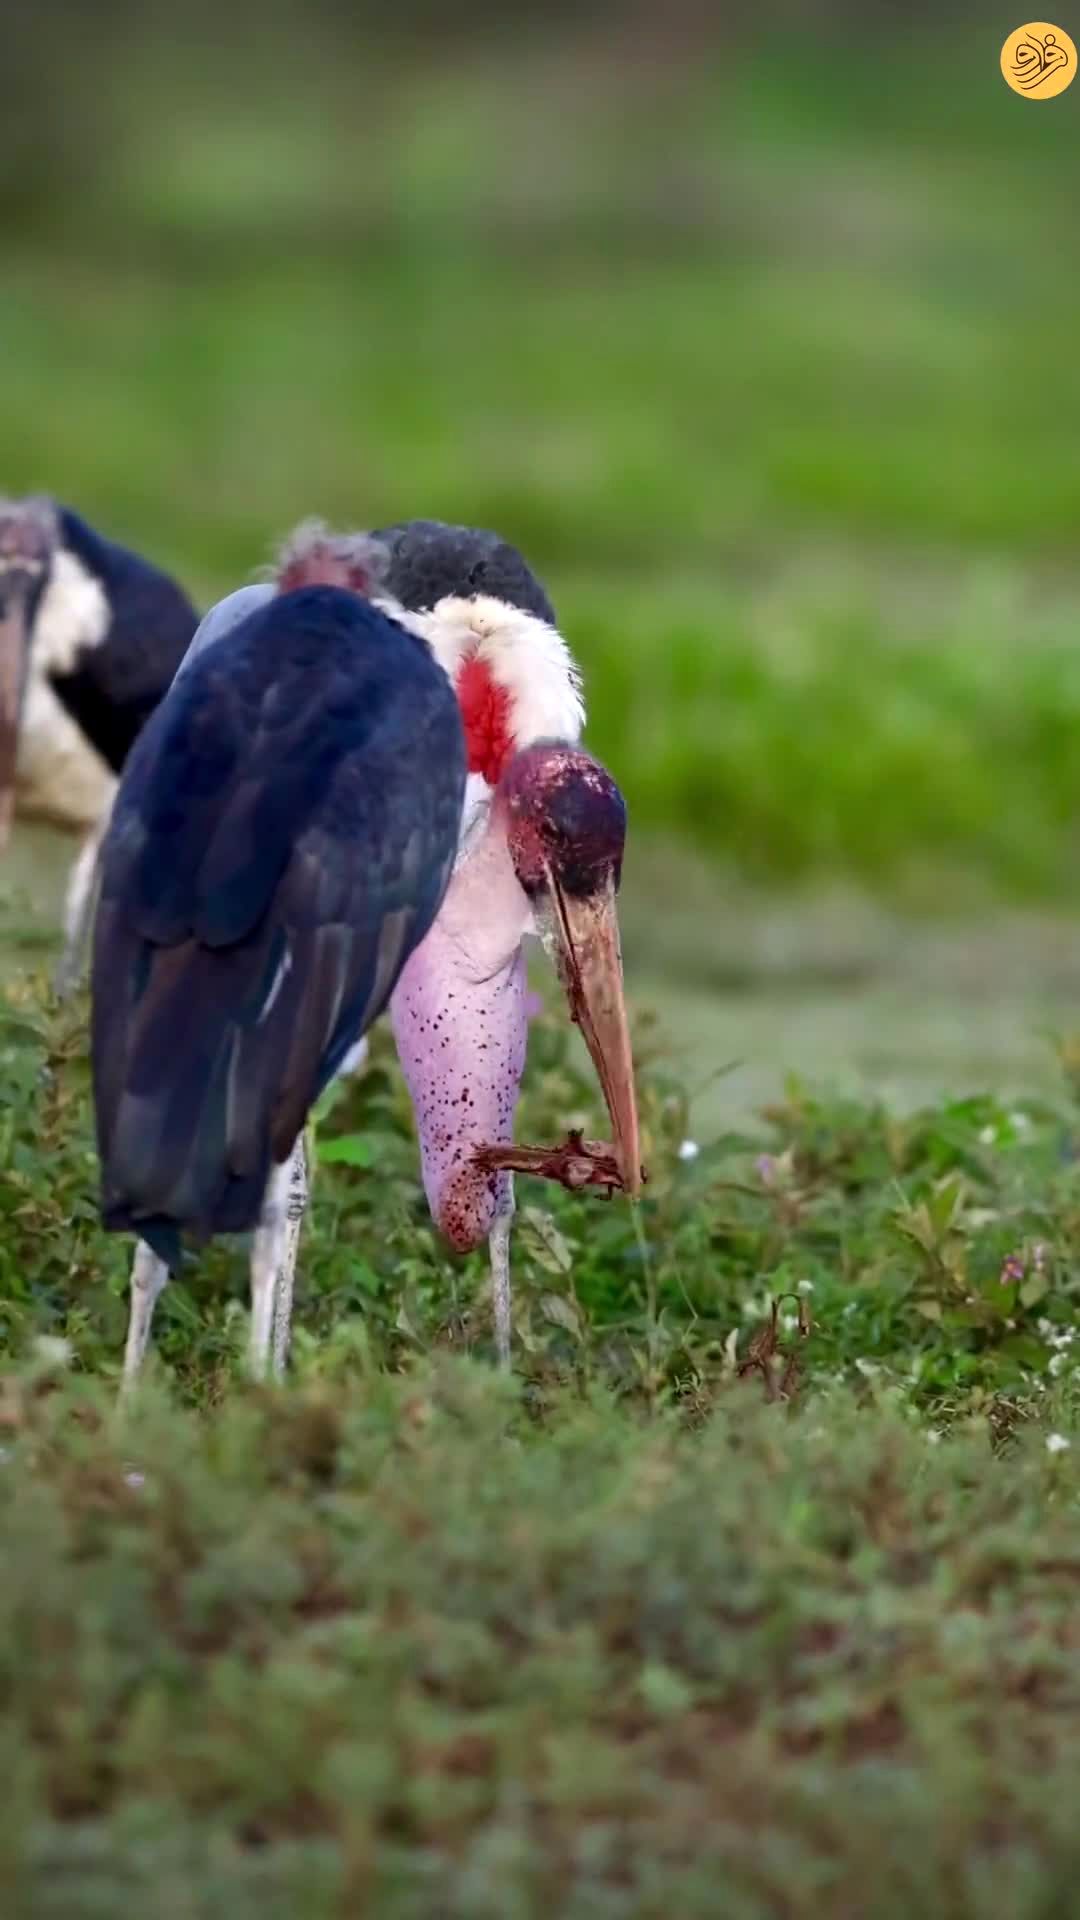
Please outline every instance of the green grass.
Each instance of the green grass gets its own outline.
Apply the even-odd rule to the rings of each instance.
[[[170,90],[102,94],[108,168],[91,165],[62,207],[27,220],[5,249],[0,355],[19,375],[0,384],[6,484],[50,486],[177,568],[204,599],[250,575],[283,529],[313,509],[353,524],[424,512],[496,525],[522,543],[548,580],[589,679],[592,738],[625,783],[635,828],[682,836],[770,884],[840,874],[919,905],[965,894],[1053,899],[1072,892],[1080,687],[1076,643],[1080,374],[1072,340],[1080,279],[1074,98],[1036,114],[1007,92],[980,21],[931,75],[906,42],[824,47],[786,37],[656,68],[648,84],[623,58],[539,45],[525,64],[499,54],[375,65],[378,117],[356,113],[352,82],[305,44],[286,61],[271,38],[227,112],[229,45],[212,69],[174,52]]]
[[[1069,1909],[1076,1874],[1078,1483],[1075,1451],[1048,1449],[1046,1429],[1021,1433],[996,1457],[985,1422],[935,1445],[893,1409],[815,1391],[793,1415],[764,1405],[755,1386],[733,1383],[706,1418],[627,1421],[598,1393],[558,1392],[538,1411],[476,1363],[441,1359],[393,1380],[377,1374],[280,1393],[235,1393],[209,1418],[170,1410],[154,1395],[123,1428],[92,1385],[58,1386],[45,1361],[4,1383],[0,1645],[5,1818],[0,1870],[5,1912],[76,1920],[108,1914],[462,1916],[730,1914],[732,1920],[927,1912],[948,1920],[1043,1920]]]
[[[515,1374],[495,1375],[484,1262],[451,1260],[435,1240],[422,1203],[408,1101],[382,1034],[368,1073],[327,1100],[318,1120],[315,1195],[303,1247],[293,1375],[285,1389],[253,1390],[243,1382],[246,1262],[239,1246],[218,1246],[165,1291],[145,1390],[128,1420],[115,1407],[130,1246],[97,1227],[82,1007],[58,1009],[29,981],[8,989],[0,1034],[0,1755],[7,1790],[0,1873],[4,1913],[107,1914],[462,1915],[715,1913],[782,1920],[874,1914],[1050,1920],[1074,1883],[1080,1711],[1075,1685],[1080,1369],[1074,1340],[1080,1275],[1080,1046],[1063,1038],[1057,1091],[1007,1105],[987,1094],[898,1114],[798,1084],[754,1127],[701,1141],[687,1158],[688,1109],[643,1020],[636,1034],[648,1182],[638,1235],[628,1207],[520,1183],[515,1253]],[[559,1023],[536,1022],[518,1137],[546,1138],[600,1118]]]
[[[58,1009],[25,980],[8,992],[0,1037],[0,1746],[7,1798],[0,1863],[3,1910],[77,1919],[148,1904],[164,1914],[541,1914],[714,1914],[770,1919],[876,1913],[1043,1920],[1063,1909],[1077,1864],[1072,1811],[1080,1779],[1074,1614],[1080,1563],[1080,1363],[1073,1358],[1080,1271],[1080,1049],[1065,1038],[1051,1097],[944,1101],[906,1116],[798,1085],[751,1129],[706,1140],[686,1159],[687,1100],[661,1067],[650,1022],[637,1023],[648,1184],[637,1237],[628,1207],[521,1183],[515,1253],[515,1374],[494,1374],[483,1261],[449,1259],[429,1231],[406,1097],[382,1034],[369,1071],[322,1106],[289,1386],[255,1391],[242,1380],[246,1263],[239,1246],[219,1246],[166,1289],[145,1391],[126,1420],[115,1403],[130,1244],[99,1233],[86,1083],[85,1007]],[[519,1137],[541,1140],[599,1115],[558,1022],[535,1021]]]
[[[647,1265],[627,1207],[519,1184],[514,1377],[494,1373],[483,1262],[449,1260],[429,1232],[406,1098],[382,1035],[369,1072],[327,1102],[318,1122],[315,1200],[304,1242],[293,1377],[285,1389],[253,1390],[242,1381],[245,1263],[239,1247],[218,1248],[165,1291],[147,1385],[127,1419],[115,1407],[129,1246],[96,1227],[83,1018],[26,983],[9,991],[0,1037],[0,1764],[5,1782],[0,1891],[5,1914],[310,1915],[713,1915],[768,1920],[932,1913],[946,1920],[1050,1920],[1072,1897],[1080,1752],[1075,1619],[1080,1560],[1080,1366],[1074,1356],[1080,1237],[1080,1048],[1063,1040],[1057,1095],[1007,1106],[985,1095],[904,1116],[798,1086],[754,1128],[680,1156],[688,1113],[640,1024]],[[519,1136],[536,1139],[597,1112],[556,1023],[536,1023]]]

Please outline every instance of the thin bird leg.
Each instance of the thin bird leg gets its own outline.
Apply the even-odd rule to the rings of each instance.
[[[365,1069],[369,1054],[369,1040],[364,1034],[353,1046],[346,1055],[339,1069],[339,1077],[359,1077]]]
[[[134,1388],[148,1345],[156,1302],[168,1279],[168,1268],[143,1241],[138,1241],[132,1269],[129,1323],[123,1366],[122,1394],[126,1396]]]
[[[249,1342],[249,1370],[253,1378],[260,1380],[265,1378],[270,1358],[278,1278],[283,1258],[287,1224],[287,1205],[292,1162],[291,1158],[273,1168],[268,1182],[259,1223],[254,1236],[250,1269],[251,1291],[251,1320]]]
[[[64,911],[64,945],[54,978],[54,988],[59,999],[67,998],[79,984],[89,932],[93,917],[100,874],[100,853],[108,822],[106,818],[88,834],[72,867],[66,891]]]
[[[298,1138],[288,1165],[288,1188],[285,1209],[286,1216],[275,1293],[273,1339],[273,1362],[275,1375],[280,1378],[284,1373],[290,1348],[292,1311],[297,1257],[303,1220],[308,1201],[308,1171],[304,1137],[303,1132]]]
[[[495,1340],[498,1365],[509,1370],[511,1358],[512,1312],[510,1246],[515,1205],[512,1177],[508,1176],[503,1183],[504,1192],[500,1196],[500,1203],[489,1232],[489,1250],[491,1263]]]

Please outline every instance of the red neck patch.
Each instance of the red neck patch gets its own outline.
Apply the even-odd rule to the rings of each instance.
[[[466,739],[469,771],[481,774],[492,788],[496,785],[504,766],[514,750],[510,721],[510,699],[507,690],[495,682],[486,663],[473,654],[464,664],[457,677],[456,688]]]

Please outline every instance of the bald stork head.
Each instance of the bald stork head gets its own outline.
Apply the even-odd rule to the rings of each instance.
[[[388,551],[378,537],[363,533],[336,533],[321,520],[313,518],[300,524],[282,544],[271,572],[277,591],[288,592],[312,585],[334,586],[350,590],[370,599],[374,598],[384,582],[388,567]]]
[[[530,614],[554,628],[557,615],[545,589],[518,549],[491,530],[428,520],[415,520],[376,530],[375,536],[389,553],[386,587],[403,606],[415,611],[430,611],[446,598],[493,598]]]
[[[625,845],[627,817],[623,795],[607,769],[584,750],[563,740],[538,741],[517,753],[501,775],[494,806],[505,821],[507,845],[518,882],[532,905],[535,929],[554,964],[575,1023],[579,1026],[596,1070],[612,1122],[616,1156],[627,1193],[638,1194],[641,1183],[640,1144],[616,905]]]
[[[15,776],[21,715],[28,674],[30,643],[37,611],[47,583],[59,537],[58,518],[49,500],[32,498],[21,501],[0,501],[0,847],[7,838],[14,809]]]

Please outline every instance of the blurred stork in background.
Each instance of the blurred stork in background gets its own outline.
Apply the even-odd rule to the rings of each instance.
[[[364,538],[344,543],[309,535],[284,555],[277,586],[244,589],[209,615],[170,691],[143,731],[125,768],[104,845],[92,969],[92,1063],[105,1225],[138,1234],[124,1372],[130,1386],[145,1353],[156,1298],[180,1255],[182,1237],[257,1229],[252,1258],[250,1364],[259,1376],[287,1347],[297,1236],[307,1187],[302,1132],[310,1107],[389,998],[404,965],[431,926],[447,885],[458,845],[465,780],[464,734],[453,689],[425,643],[360,596],[370,587],[378,550]]]
[[[0,846],[16,812],[80,829],[85,838],[69,880],[64,916],[65,945],[57,980],[62,989],[74,983],[93,897],[97,856],[121,768],[136,737],[171,682],[199,620],[185,592],[162,570],[98,533],[70,509],[42,497],[0,502]]]

